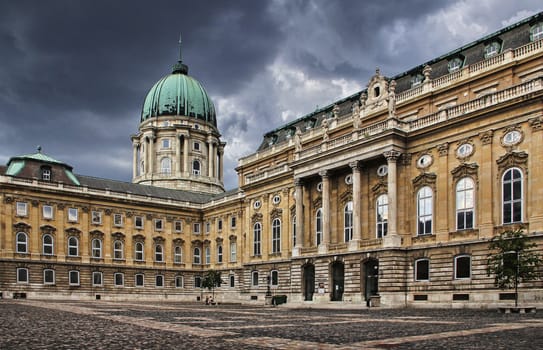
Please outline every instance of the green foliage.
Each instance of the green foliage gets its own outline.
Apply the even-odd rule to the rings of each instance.
[[[208,271],[207,271],[203,278],[202,283],[202,287],[211,290],[215,288],[216,287],[220,287],[221,283],[221,271],[210,270]]]
[[[504,231],[499,235],[492,238],[488,247],[490,251],[487,257],[487,274],[495,276],[494,284],[501,289],[511,288],[515,288],[521,283],[527,281],[534,280],[539,278],[538,267],[543,261],[539,254],[533,248],[538,246],[533,242],[529,242],[529,238],[525,235],[521,229]]]

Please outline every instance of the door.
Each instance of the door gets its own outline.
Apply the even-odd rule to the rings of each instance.
[[[331,301],[342,301],[344,289],[344,264],[340,262],[336,262],[331,265],[332,284]]]
[[[307,301],[311,301],[313,300],[313,296],[315,289],[315,269],[314,265],[310,264],[308,264],[304,266],[303,271],[303,279],[304,285],[303,289],[304,295],[304,300]]]
[[[378,260],[374,259],[370,259],[364,263],[365,271],[365,300],[369,300],[371,296],[378,295]]]

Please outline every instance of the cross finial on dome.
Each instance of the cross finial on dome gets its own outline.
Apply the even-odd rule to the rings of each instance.
[[[179,62],[182,62],[182,38],[180,33],[179,40]]]
[[[41,153],[42,149],[43,148],[39,145],[38,144],[37,149],[38,153]]]
[[[179,42],[179,58],[177,63],[173,65],[172,73],[188,74],[188,69],[187,65],[183,64],[182,61],[182,42],[181,35],[180,33]]]

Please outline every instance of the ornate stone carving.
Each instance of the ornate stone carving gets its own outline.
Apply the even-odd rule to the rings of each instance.
[[[131,218],[133,216],[133,212],[129,211],[127,211],[125,215],[126,215],[127,218]]]
[[[530,126],[532,127],[532,131],[538,131],[542,130],[542,127],[543,117],[537,117],[529,119]]]
[[[439,144],[437,147],[439,155],[440,156],[444,156],[448,155],[449,145],[449,143],[445,142],[446,143]]]
[[[33,207],[38,207],[39,203],[39,201],[37,200],[32,200],[31,203]]]
[[[157,237],[153,237],[153,242],[154,240],[155,244],[161,244],[165,242],[165,239],[161,236],[155,236]]]
[[[487,145],[492,143],[492,140],[494,131],[493,130],[489,130],[484,132],[483,132],[478,135],[483,145]]]
[[[4,199],[4,203],[9,204],[13,202],[14,200],[14,198],[10,196],[6,196]]]
[[[337,120],[339,116],[339,113],[340,109],[338,105],[336,104],[335,103],[332,110],[333,118]]]
[[[110,216],[112,212],[113,211],[109,208],[106,208],[104,211],[105,215]]]
[[[342,205],[345,205],[347,202],[352,201],[353,196],[351,190],[347,190],[341,194],[339,198]]]
[[[82,232],[78,229],[74,227],[70,227],[65,230],[65,232],[67,235],[68,236],[74,236],[79,237],[81,233]]]
[[[451,173],[455,182],[459,179],[468,176],[470,176],[474,178],[477,178],[478,171],[478,167],[480,167],[475,163],[463,163],[452,170]]]
[[[44,225],[40,227],[41,232],[44,234],[54,234],[56,232],[56,228],[50,225]]]
[[[381,194],[389,192],[388,191],[388,185],[384,181],[380,181],[371,188],[371,189],[373,193],[374,197],[376,197]]]
[[[261,222],[263,219],[263,215],[260,213],[256,213],[251,217],[251,221],[254,225],[257,222]]]
[[[145,238],[145,236],[144,235],[137,233],[139,234],[137,234],[132,237],[134,242],[144,242]]]
[[[274,208],[270,213],[270,215],[271,219],[280,218],[282,214],[282,209],[278,208]]]
[[[527,164],[528,158],[528,154],[523,151],[517,152],[513,151],[507,153],[499,158],[497,161],[498,168],[500,172],[508,168],[516,166],[520,167],[525,169]]]
[[[115,232],[111,234],[111,235],[114,241],[115,240],[119,240],[124,241],[125,237],[125,234],[121,232]]]
[[[104,235],[104,233],[98,230],[92,230],[94,231],[90,231],[89,234],[91,238],[102,238]]]
[[[434,186],[436,182],[437,176],[435,173],[428,173],[426,172],[419,175],[412,180],[413,185],[415,189],[428,185],[430,186]]]
[[[411,165],[412,155],[413,154],[407,153],[403,153],[401,157],[401,164],[404,166],[409,166]]]
[[[401,153],[397,151],[393,150],[389,151],[387,151],[383,153],[384,157],[386,158],[388,162],[396,162],[399,158],[401,155]]]
[[[13,226],[15,230],[16,231],[28,232],[27,233],[30,231],[31,227],[30,225],[24,222],[17,222],[19,223],[15,223]]]
[[[431,82],[431,78],[430,77],[432,70],[432,69],[429,65],[425,65],[423,68],[422,72],[424,76],[424,83]]]
[[[387,97],[388,106],[389,118],[395,118],[396,108],[396,99],[395,94],[396,82],[395,80],[391,80],[389,84],[388,99]]]
[[[229,238],[230,241],[233,242],[237,241],[237,236],[235,235],[230,235]]]
[[[174,245],[183,245],[185,241],[183,241],[185,240],[181,238],[177,238],[173,240]]]
[[[301,135],[302,133],[299,127],[296,127],[296,131],[294,136],[295,152],[299,152],[302,151],[302,144]]]

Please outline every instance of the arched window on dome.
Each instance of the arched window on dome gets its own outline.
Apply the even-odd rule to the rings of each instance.
[[[198,160],[194,160],[192,164],[192,171],[193,175],[195,175],[199,176],[201,173],[201,165],[199,161]]]
[[[171,160],[169,157],[165,157],[161,159],[161,173],[164,174],[171,174]]]

